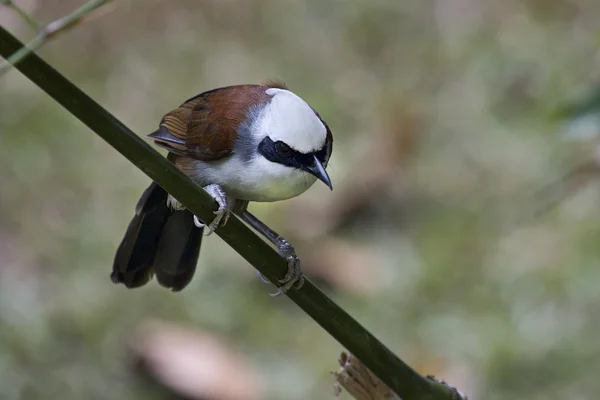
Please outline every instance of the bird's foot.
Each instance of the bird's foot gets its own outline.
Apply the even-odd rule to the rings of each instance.
[[[272,297],[276,297],[286,293],[293,288],[297,290],[301,288],[305,282],[305,280],[300,267],[300,260],[296,254],[294,248],[288,241],[281,237],[279,237],[276,244],[278,248],[278,253],[285,258],[288,264],[288,270],[283,279],[277,281],[283,285],[279,287],[277,292],[271,294]],[[259,277],[263,282],[270,283],[263,275],[259,273]]]
[[[217,227],[225,225],[229,219],[230,213],[230,209],[229,211],[227,196],[223,189],[218,184],[211,184],[202,188],[213,197],[220,207],[215,212],[214,210],[215,217],[211,223],[207,225],[201,221],[198,217],[194,216],[194,224],[199,228],[203,228],[204,226],[208,226],[208,232],[203,235],[208,236],[212,234]]]
[[[172,196],[169,193],[167,200],[167,206],[170,207],[175,210],[180,211],[187,209],[185,207],[185,206]]]

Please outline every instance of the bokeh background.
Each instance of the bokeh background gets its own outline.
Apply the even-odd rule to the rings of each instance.
[[[39,52],[45,59],[141,136],[154,130],[163,114],[193,95],[218,86],[282,78],[329,122],[335,138],[330,171],[335,191],[318,184],[297,199],[273,204],[253,204],[251,210],[294,243],[309,277],[404,360],[424,374],[433,374],[452,383],[475,399],[596,399],[599,391],[600,357],[600,187],[594,162],[600,118],[593,111],[559,120],[555,111],[572,100],[592,95],[600,74],[600,3],[596,0],[431,0],[409,1],[375,0],[169,0],[122,1],[107,6],[107,13],[55,39]],[[148,178],[15,70],[0,78],[0,393],[2,399],[162,399],[177,393],[204,399],[332,399],[332,372],[342,347],[286,298],[270,299],[273,287],[259,282],[254,269],[215,235],[205,240],[196,277],[186,290],[175,295],[153,283],[132,291],[109,282],[113,255]],[[83,3],[70,0],[14,0],[38,20],[49,23]],[[0,23],[25,41],[34,34],[10,9],[0,7]]]

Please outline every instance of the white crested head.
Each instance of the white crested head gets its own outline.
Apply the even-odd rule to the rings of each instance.
[[[264,107],[257,121],[257,129],[253,130],[259,141],[268,136],[273,142],[282,141],[293,149],[303,153],[309,153],[322,149],[326,140],[326,129],[324,125],[307,103],[289,90],[271,88],[266,90],[266,94],[272,97],[271,101]]]

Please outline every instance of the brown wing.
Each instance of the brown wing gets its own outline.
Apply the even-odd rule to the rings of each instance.
[[[220,88],[202,93],[188,100],[176,109],[168,113],[162,118],[159,129],[148,136],[159,146],[166,148],[172,153],[205,161],[216,160],[228,156],[233,150],[239,125],[245,121],[250,106],[267,102],[271,99],[264,91],[269,87],[261,85],[238,85]]]

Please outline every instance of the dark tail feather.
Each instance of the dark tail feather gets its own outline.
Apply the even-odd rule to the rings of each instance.
[[[159,284],[175,291],[183,289],[191,280],[194,274],[200,250],[203,229],[197,228],[193,222],[193,214],[186,210],[178,211],[170,209],[166,203],[168,193],[154,182],[146,190],[138,202],[135,215],[129,224],[122,241],[117,250],[114,261],[111,279],[114,283],[121,283],[130,288],[136,288],[145,285],[155,273]]]
[[[193,214],[187,210],[174,211],[166,223],[163,229],[163,234],[158,244],[155,256],[154,271],[158,282],[163,286],[171,289],[174,291],[180,291],[189,284],[195,272],[200,250],[203,234],[203,228],[196,227],[193,220]]]

